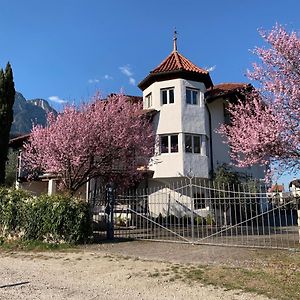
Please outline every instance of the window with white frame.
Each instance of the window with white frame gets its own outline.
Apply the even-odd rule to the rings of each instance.
[[[184,136],[185,146],[185,152],[190,153],[201,154],[201,148],[202,140],[202,136],[200,135],[189,134],[185,134]]]
[[[161,89],[161,103],[162,105],[169,104],[173,104],[174,102],[174,88],[168,88],[164,89]]]
[[[161,135],[160,138],[160,153],[174,153],[178,152],[178,134],[173,134],[171,135]]]
[[[188,104],[197,105],[198,103],[199,91],[195,89],[187,88],[186,89],[186,103]]]
[[[152,93],[149,93],[149,94],[145,96],[144,105],[145,108],[148,108],[152,106]]]

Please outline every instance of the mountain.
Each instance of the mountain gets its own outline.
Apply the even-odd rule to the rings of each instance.
[[[51,112],[57,115],[57,112],[49,104],[46,100],[42,99],[38,99],[26,100],[22,94],[17,91],[15,97],[15,102],[13,107],[14,113],[14,119],[11,130],[11,135],[13,136],[25,134],[30,132],[33,124],[37,124],[46,125],[47,113]]]

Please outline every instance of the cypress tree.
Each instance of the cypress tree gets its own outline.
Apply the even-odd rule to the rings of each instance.
[[[15,96],[15,92],[12,69],[10,63],[8,62],[5,69],[5,73],[2,68],[0,71],[0,185],[5,183],[5,168],[7,159],[8,151],[9,136],[11,127],[13,120],[13,107]]]

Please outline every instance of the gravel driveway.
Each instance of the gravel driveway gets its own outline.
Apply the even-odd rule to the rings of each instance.
[[[160,244],[139,242],[129,242],[131,243],[108,244],[85,247],[75,251],[57,252],[20,252],[0,253],[0,299],[133,299],[221,299],[268,299],[264,297],[237,291],[228,291],[210,286],[205,286],[196,282],[191,283],[172,279],[166,271],[181,261],[175,256],[176,248],[186,252],[186,256],[181,255],[185,260],[181,262],[186,264],[189,253],[193,257],[198,253],[199,259],[198,264],[201,260],[201,253],[200,248],[193,248],[188,252],[185,245]],[[234,250],[228,261],[234,262]],[[163,257],[167,255],[174,257],[173,261]],[[163,261],[158,261],[160,251],[161,257]],[[155,276],[159,273],[165,276]]]

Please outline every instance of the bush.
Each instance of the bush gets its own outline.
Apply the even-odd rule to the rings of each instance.
[[[8,189],[4,188],[0,188],[0,237],[7,238],[16,238],[21,237],[24,233],[24,228],[26,221],[27,203],[32,200],[32,196],[25,192],[20,190]]]
[[[51,196],[43,195],[39,197],[35,197],[21,191],[4,189],[0,189],[0,237],[8,238],[13,236],[16,237],[21,237],[25,240],[33,240],[50,242],[55,243],[81,243],[86,241],[91,233],[91,224],[90,220],[89,207],[87,203],[79,199],[67,196],[57,195]]]

